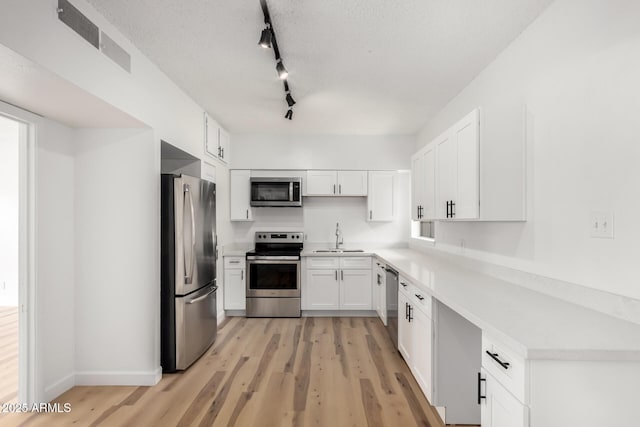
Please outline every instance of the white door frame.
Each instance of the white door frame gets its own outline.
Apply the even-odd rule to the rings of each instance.
[[[36,403],[42,398],[39,388],[39,373],[37,367],[37,336],[36,247],[36,147],[37,116],[4,103],[0,102],[0,115],[19,123],[19,274],[19,290],[18,305],[19,317],[18,360],[18,402],[31,404]]]

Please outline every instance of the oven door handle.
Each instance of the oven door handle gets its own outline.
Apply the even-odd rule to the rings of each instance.
[[[255,262],[266,263],[279,263],[282,261],[286,261],[287,264],[291,261],[300,262],[300,258],[295,256],[279,256],[269,257],[251,256],[247,256],[246,259],[248,262],[252,262],[257,263]]]

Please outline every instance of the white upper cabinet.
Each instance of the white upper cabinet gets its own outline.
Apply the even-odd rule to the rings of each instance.
[[[312,196],[332,196],[337,194],[337,171],[313,170],[307,170],[306,191],[305,195]]]
[[[436,214],[438,219],[477,219],[479,215],[479,115],[477,108],[458,122],[446,132],[436,139],[436,162],[437,180],[436,203]]]
[[[475,109],[429,143],[412,157],[412,219],[419,221],[440,220],[525,221],[525,202],[526,142],[531,136],[526,124],[531,119],[527,110],[517,105],[499,106],[490,105],[491,126],[481,124],[481,109]]]
[[[250,170],[230,170],[230,221],[253,221],[253,215],[252,208],[250,205]]]
[[[435,218],[435,144],[430,144],[412,156],[412,192],[411,196],[412,202],[412,210],[411,216],[414,221],[430,220]]]
[[[394,188],[395,172],[385,171],[370,171],[368,178],[368,194],[367,198],[368,206],[368,221],[393,221],[394,211],[394,206],[393,202],[394,196]]]
[[[227,164],[230,162],[230,154],[231,149],[230,144],[230,137],[227,131],[224,129],[213,119],[206,113],[204,114],[205,132],[205,152],[213,157],[214,157]]]
[[[338,195],[345,196],[367,196],[367,171],[338,171],[337,173]]]
[[[314,170],[307,171],[306,190],[305,196],[367,196],[367,171],[336,171]]]

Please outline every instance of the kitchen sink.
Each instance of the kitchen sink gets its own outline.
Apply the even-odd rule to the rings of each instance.
[[[319,249],[312,252],[317,253],[355,253],[364,252],[364,250],[360,249],[344,249],[346,250],[340,249]]]

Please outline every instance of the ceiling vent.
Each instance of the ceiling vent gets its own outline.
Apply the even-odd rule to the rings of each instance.
[[[57,11],[59,20],[65,24],[84,39],[129,73],[131,73],[131,55],[119,45],[83,14],[67,0],[58,0],[58,7]]]
[[[77,9],[66,0],[58,0],[58,18],[83,38],[96,48],[99,48],[99,28]]]

